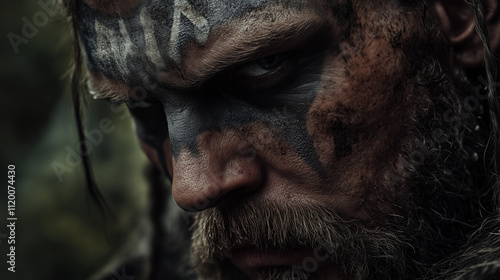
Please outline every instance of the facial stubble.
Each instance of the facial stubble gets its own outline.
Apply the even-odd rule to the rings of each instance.
[[[321,270],[313,271],[301,268],[299,263],[293,267],[267,267],[247,273],[238,270],[229,260],[235,240],[243,240],[261,250],[273,248],[296,249],[305,248],[327,252],[329,257],[326,261],[338,266],[349,279],[415,279],[431,273],[432,264],[448,254],[463,242],[463,237],[472,229],[464,223],[476,214],[477,209],[463,198],[475,196],[469,189],[475,173],[470,167],[472,150],[463,147],[470,137],[467,133],[474,124],[473,116],[467,116],[459,122],[448,122],[442,119],[443,113],[449,111],[463,118],[459,95],[454,84],[462,84],[463,89],[471,89],[470,84],[445,76],[439,61],[427,58],[415,76],[413,92],[420,101],[416,103],[408,135],[401,153],[402,168],[398,174],[387,174],[392,177],[386,189],[408,188],[414,190],[410,197],[402,198],[405,208],[381,221],[367,223],[343,217],[329,207],[301,204],[288,205],[271,201],[244,201],[240,205],[229,208],[214,208],[195,215],[195,219],[192,252],[193,263],[200,280],[221,279],[248,279],[257,280],[280,279],[326,279]],[[429,131],[430,126],[450,133],[445,141],[437,141]],[[423,162],[415,159],[416,150],[420,152],[425,149]],[[459,179],[453,171],[458,168],[466,176]],[[450,171],[436,174],[429,170]],[[475,142],[482,142],[475,134]]]

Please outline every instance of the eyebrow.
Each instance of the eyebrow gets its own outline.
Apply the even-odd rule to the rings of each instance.
[[[321,36],[331,29],[332,23],[327,21],[324,16],[318,15],[317,11],[304,11],[294,15],[284,15],[282,10],[273,14],[277,20],[270,22],[263,19],[253,19],[245,18],[228,22],[213,29],[205,46],[187,45],[184,51],[188,53],[184,58],[181,67],[172,68],[168,71],[158,73],[159,83],[164,89],[175,92],[182,91],[188,91],[199,87],[205,82],[219,73],[243,63],[281,52],[300,48],[308,44],[314,43],[316,38]],[[106,99],[117,103],[130,101],[133,96],[133,86],[105,76],[101,73],[89,72],[87,84],[90,92],[96,99]],[[251,26],[259,27],[252,32],[248,32]]]
[[[166,87],[179,90],[196,88],[217,74],[240,64],[282,52],[301,48],[306,45],[315,43],[314,39],[319,38],[332,28],[324,18],[308,14],[300,17],[296,17],[272,26],[263,26],[262,31],[252,32],[245,32],[245,21],[239,22],[232,22],[213,31],[217,34],[207,42],[206,46],[201,48],[191,47],[189,55],[185,59],[183,67],[173,74],[166,72],[159,74],[160,78]],[[221,38],[225,32],[238,34],[226,38]]]

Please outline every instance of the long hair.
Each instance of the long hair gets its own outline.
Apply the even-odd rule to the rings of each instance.
[[[83,114],[85,99],[85,94],[84,86],[82,50],[81,51],[80,40],[77,26],[78,22],[78,16],[76,12],[77,0],[64,0],[63,2],[70,24],[71,35],[73,36],[73,63],[70,81],[70,87],[73,109],[77,130],[77,134],[81,149],[81,155],[84,172],[85,182],[91,201],[95,203],[105,218],[107,214],[113,214],[110,208],[98,187],[95,180],[90,157],[89,149],[85,140]]]

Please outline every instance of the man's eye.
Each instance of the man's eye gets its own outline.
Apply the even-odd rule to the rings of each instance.
[[[237,88],[245,88],[254,91],[259,91],[272,89],[281,85],[282,85],[292,77],[297,64],[297,59],[290,53],[279,53],[250,62],[244,65],[233,73],[231,81],[231,85]]]
[[[262,76],[268,74],[272,72],[282,65],[284,61],[284,54],[277,54],[254,61],[243,67],[243,69],[239,70],[237,74],[238,76],[257,77]]]

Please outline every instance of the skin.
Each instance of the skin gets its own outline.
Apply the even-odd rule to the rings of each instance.
[[[366,181],[376,181],[377,172],[387,166],[374,167],[379,164],[377,156],[390,158],[397,152],[391,142],[400,142],[405,133],[395,128],[383,128],[375,135],[364,137],[359,132],[374,125],[374,121],[383,118],[396,127],[406,122],[395,113],[389,113],[394,102],[404,104],[405,95],[381,97],[382,106],[377,106],[371,99],[351,97],[365,80],[360,77],[348,84],[350,72],[363,73],[375,87],[372,91],[393,92],[385,83],[378,84],[370,81],[392,77],[401,78],[403,73],[393,71],[402,54],[382,40],[374,40],[380,49],[390,47],[381,60],[392,61],[377,75],[367,62],[379,63],[375,49],[353,50],[356,46],[349,46],[345,43],[344,14],[349,6],[330,7],[335,14],[316,14],[318,7],[312,4],[304,10],[276,8],[276,22],[266,23],[266,12],[257,12],[252,18],[235,19],[236,23],[225,19],[224,24],[213,28],[202,50],[185,47],[185,68],[181,67],[183,79],[175,71],[158,73],[165,80],[160,87],[180,84],[184,85],[206,74],[200,71],[223,60],[241,60],[241,54],[233,50],[254,37],[268,36],[264,31],[245,34],[245,29],[258,26],[262,29],[282,29],[281,25],[293,23],[283,29],[287,31],[307,24],[304,31],[314,34],[292,34],[293,38],[268,47],[246,55],[246,60],[299,49],[299,58],[284,58],[300,65],[283,66],[299,72],[295,74],[299,81],[279,87],[265,88],[259,92],[252,91],[251,87],[259,82],[245,77],[240,80],[229,75],[221,77],[222,83],[215,85],[225,91],[224,83],[228,83],[229,89],[218,96],[205,98],[202,91],[173,94],[160,93],[155,95],[165,106],[173,157],[174,196],[181,207],[190,209],[197,200],[206,200],[199,188],[215,188],[220,190],[220,198],[266,172],[268,184],[283,187],[273,187],[267,197],[274,197],[290,191],[290,186],[285,187],[285,181],[296,181],[297,200],[331,202],[331,197],[336,197],[335,207],[345,213],[352,212],[349,216],[369,218],[360,200],[376,201],[380,198],[352,187],[361,183],[361,175],[346,174],[345,170],[373,170]],[[227,183],[217,181],[204,187],[204,182],[193,182],[194,174],[227,174]],[[146,140],[146,137],[164,137],[153,127],[140,126],[140,137],[147,144],[158,147],[157,140]],[[374,139],[390,144],[368,150],[359,149],[353,156],[353,146],[365,146]],[[266,138],[277,137],[277,142],[266,139],[255,139],[255,143],[245,143],[244,137],[255,135],[257,130]],[[323,187],[333,181],[344,181],[349,177],[351,182],[334,190]],[[304,184],[303,178],[307,178],[310,196],[305,196],[303,188],[297,186]],[[249,149],[256,150],[249,155],[256,158],[249,161],[242,152]],[[308,45],[309,41],[323,40],[325,46]],[[125,82],[131,84],[125,73],[117,73]],[[235,34],[232,38],[221,38],[224,33]],[[236,53],[237,57],[224,57],[225,53]],[[355,115],[360,111],[377,114]],[[373,128],[368,130],[370,135],[376,133]],[[217,203],[216,199],[211,199],[210,205]],[[232,187],[225,186],[241,180]],[[336,25],[340,28],[324,30]],[[187,95],[201,95],[193,99]],[[360,157],[373,159],[359,161]],[[105,68],[103,63],[95,69]],[[264,172],[265,167],[269,166],[270,171]],[[106,76],[106,70],[98,71]],[[393,34],[382,34],[387,38]],[[357,57],[345,59],[353,54]],[[161,87],[158,91],[169,91]],[[224,152],[218,145],[225,146]],[[269,188],[258,186],[264,191]],[[251,27],[243,27],[243,22]],[[340,132],[338,136],[332,129]],[[215,165],[208,162],[220,162]]]
[[[128,102],[144,152],[172,179],[172,196],[181,208],[193,212],[209,209],[226,214],[241,211],[240,205],[276,205],[280,210],[295,205],[315,205],[339,217],[364,229],[391,228],[397,216],[402,226],[416,208],[420,191],[410,180],[408,147],[413,146],[419,113],[428,103],[428,96],[418,95],[415,87],[417,72],[425,66],[420,63],[423,53],[435,58],[442,57],[427,40],[420,15],[397,1],[301,1],[294,2],[260,1],[239,1],[237,6],[231,1],[176,1],[167,5],[157,2],[124,1],[111,8],[107,2],[88,1],[79,7],[79,14],[83,18],[80,30],[89,70],[89,86],[96,97]],[[291,265],[315,254],[313,242],[304,248],[284,242],[272,249],[256,242],[248,247],[269,253],[273,250],[289,250],[296,258],[275,257],[276,265]],[[315,271],[317,279],[354,279],[340,255],[324,263]],[[234,251],[232,262],[236,268],[252,279],[260,279],[248,262],[235,260]],[[198,217],[198,228],[218,217],[214,211]],[[445,36],[436,31],[435,41],[443,43]],[[242,243],[252,235],[236,234]],[[440,61],[447,66],[449,60]]]

